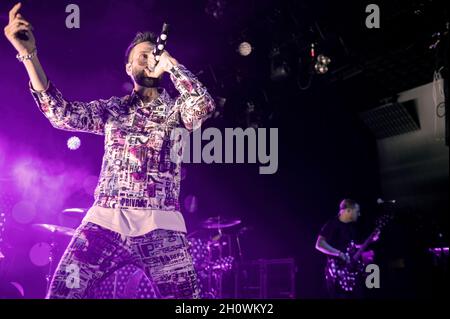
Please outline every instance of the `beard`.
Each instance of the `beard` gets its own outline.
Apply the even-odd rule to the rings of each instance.
[[[133,75],[132,73],[135,82],[139,85],[143,87],[150,88],[158,87],[160,83],[161,77],[157,78],[150,77],[146,76],[144,70],[133,70]]]

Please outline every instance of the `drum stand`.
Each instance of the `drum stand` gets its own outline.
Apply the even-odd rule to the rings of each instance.
[[[53,264],[55,253],[55,252],[57,245],[55,238],[55,232],[53,232],[51,238],[49,255],[48,260],[49,260],[48,267],[48,272],[46,276],[46,296],[49,294],[50,290],[51,281],[53,273]]]

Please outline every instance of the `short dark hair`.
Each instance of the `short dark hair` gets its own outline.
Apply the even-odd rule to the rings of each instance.
[[[147,31],[143,31],[145,32],[138,32],[135,36],[133,40],[130,44],[126,50],[125,55],[125,63],[126,65],[129,61],[130,54],[133,48],[137,45],[144,42],[149,42],[155,45],[157,41],[157,37],[153,32]]]
[[[356,208],[359,204],[355,201],[351,199],[343,199],[340,203],[339,207],[341,211],[342,210],[349,209],[349,208],[352,209]]]

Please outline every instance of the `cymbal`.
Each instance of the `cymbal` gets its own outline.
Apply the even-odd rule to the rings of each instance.
[[[211,217],[207,219],[201,223],[203,228],[212,229],[216,229],[232,227],[241,223],[241,219],[229,219],[218,216],[216,217]]]
[[[82,217],[87,213],[88,209],[84,208],[67,208],[62,211],[63,214],[78,217]]]
[[[36,229],[41,230],[48,232],[60,234],[69,236],[73,236],[75,232],[75,229],[67,227],[59,226],[60,225],[44,224],[33,224],[32,227]]]

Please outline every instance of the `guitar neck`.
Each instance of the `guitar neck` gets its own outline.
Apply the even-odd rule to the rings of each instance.
[[[358,260],[361,254],[365,251],[369,244],[373,241],[374,237],[378,234],[379,235],[382,229],[393,217],[391,214],[385,214],[377,220],[376,224],[377,226],[374,230],[368,237],[354,255],[353,258],[354,260]]]
[[[355,260],[359,259],[360,256],[365,250],[372,241],[377,231],[378,230],[374,230],[364,242],[357,251],[354,255],[353,258]]]

